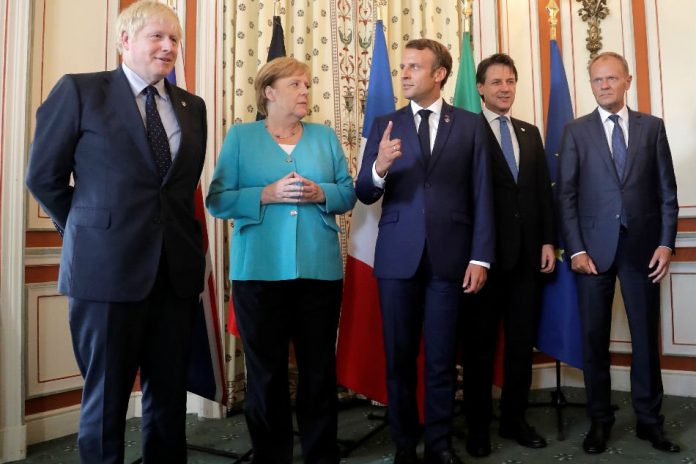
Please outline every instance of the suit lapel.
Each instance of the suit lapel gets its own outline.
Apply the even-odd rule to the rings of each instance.
[[[420,163],[423,167],[423,159],[421,155],[420,143],[418,137],[417,130],[415,125],[414,118],[410,103],[400,109],[397,114],[397,119],[394,123],[395,127],[398,125],[401,129],[399,133],[402,145],[402,153],[407,154],[413,154],[419,164]],[[394,134],[392,131],[392,135],[394,138]]]
[[[624,180],[627,179],[630,174],[631,170],[638,160],[640,153],[639,147],[642,147],[642,140],[643,132],[642,127],[643,123],[643,119],[640,113],[628,109],[629,114],[628,125],[629,137],[627,151],[628,154],[625,169]]]
[[[430,172],[439,159],[449,136],[451,130],[454,124],[454,120],[455,118],[453,108],[452,106],[443,101],[443,104],[435,140],[430,160],[428,166],[428,170]]]
[[[518,143],[519,150],[518,171],[518,177],[517,184],[521,183],[526,176],[528,168],[534,164],[531,162],[530,158],[532,151],[530,147],[530,135],[526,128],[521,125],[519,121],[513,118],[510,118]]]
[[[187,161],[185,154],[192,152],[186,146],[190,141],[190,134],[188,128],[190,127],[189,120],[190,115],[189,110],[189,106],[190,102],[187,101],[185,93],[179,91],[179,89],[165,80],[165,86],[180,129],[180,144],[179,149],[168,172],[162,183],[166,183],[174,171],[180,169]]]
[[[154,176],[157,176],[157,171],[153,156],[148,143],[145,127],[134,97],[133,92],[127,79],[120,66],[110,74],[111,80],[107,90],[109,105],[114,112],[116,116],[117,121],[122,124],[138,149],[140,153],[138,155],[143,161],[152,171]]]
[[[617,183],[617,184],[621,184],[612,156],[610,148],[608,144],[605,130],[601,117],[597,109],[595,109],[588,121],[588,133],[587,138],[594,146],[596,151]]]
[[[493,159],[491,159],[494,169],[505,172],[505,178],[508,183],[514,185],[515,181],[508,165],[501,147],[490,124],[486,118],[485,114],[482,111],[480,114],[484,121],[492,150],[491,155]]]

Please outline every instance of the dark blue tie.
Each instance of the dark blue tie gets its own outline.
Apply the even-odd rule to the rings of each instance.
[[[148,140],[155,162],[160,179],[164,179],[172,163],[168,137],[157,109],[155,98],[158,93],[155,87],[151,85],[144,89],[146,96],[146,129]]]
[[[417,112],[421,118],[418,130],[419,141],[420,141],[421,152],[425,166],[427,166],[429,162],[431,153],[430,148],[430,136],[429,117],[432,112],[432,110],[422,109]]]
[[[503,116],[498,117],[500,124],[500,131],[501,147],[506,161],[514,179],[517,183],[518,175],[518,168],[514,153],[514,149],[510,132],[507,122],[507,117]]]
[[[623,181],[625,173],[625,169],[627,158],[627,148],[624,133],[619,123],[620,116],[616,114],[613,114],[608,117],[614,124],[612,132],[612,153],[614,162],[619,179]]]

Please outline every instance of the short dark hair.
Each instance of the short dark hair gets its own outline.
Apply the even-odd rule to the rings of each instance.
[[[518,79],[518,73],[513,60],[509,55],[502,53],[496,53],[482,60],[477,67],[476,78],[476,82],[479,84],[485,84],[487,69],[493,65],[502,65],[508,67],[513,71],[516,82]]]
[[[421,50],[428,49],[433,52],[435,59],[433,65],[433,72],[443,66],[447,72],[440,84],[440,88],[443,88],[452,70],[452,56],[446,47],[441,43],[431,39],[423,38],[410,40],[405,46],[406,49],[414,49]]]

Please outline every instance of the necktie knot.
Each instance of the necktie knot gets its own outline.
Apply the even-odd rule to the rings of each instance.
[[[145,95],[148,97],[159,95],[158,91],[157,90],[153,85],[148,85],[144,90]]]
[[[609,118],[614,124],[618,124],[619,122],[620,116],[617,114],[611,114],[609,117]]]
[[[428,120],[430,115],[433,112],[430,110],[426,109],[422,109],[418,111],[419,116],[423,119]]]

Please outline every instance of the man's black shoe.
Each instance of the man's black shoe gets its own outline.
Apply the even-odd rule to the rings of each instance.
[[[491,454],[491,444],[488,432],[479,432],[469,431],[466,442],[466,449],[469,455],[473,457],[485,457]]]
[[[448,449],[437,452],[431,452],[427,450],[425,452],[425,464],[463,464],[462,461],[452,449]]]
[[[645,425],[639,423],[636,428],[636,434],[639,439],[650,441],[653,447],[661,451],[670,452],[680,452],[680,447],[666,438],[662,426],[657,424],[649,425]]]
[[[591,454],[598,454],[604,452],[606,449],[606,445],[610,435],[611,423],[598,421],[592,421],[591,426],[583,442],[583,448],[586,453]]]
[[[536,432],[534,428],[524,421],[507,424],[501,423],[499,434],[502,438],[512,439],[522,446],[536,449],[546,447],[547,444],[545,439]]]
[[[415,449],[407,448],[397,449],[394,459],[393,464],[420,464],[417,454]]]

